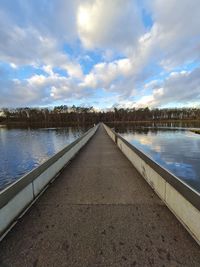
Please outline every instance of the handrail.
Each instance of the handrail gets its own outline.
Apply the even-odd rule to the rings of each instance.
[[[97,126],[91,128],[85,133],[80,137],[71,143],[69,144],[57,153],[48,159],[43,163],[39,166],[29,172],[13,183],[11,184],[0,192],[0,208],[1,208],[15,195],[25,187],[32,182],[41,174],[46,170],[54,163],[65,154],[73,147],[78,143],[86,136],[96,127],[99,127]]]
[[[200,193],[192,188],[179,178],[174,175],[147,156],[147,155],[132,145],[121,136],[104,124],[105,129],[108,134],[111,138],[116,144],[125,156],[126,156],[141,175],[149,184],[166,205],[173,213],[191,235],[196,241],[200,246]]]
[[[115,132],[112,128],[108,128],[115,136],[116,137],[120,139],[132,150],[142,159],[151,167],[163,178],[170,184],[188,200],[198,209],[200,210],[200,193],[193,188],[175,175],[171,173],[171,172],[160,165],[148,156],[143,152],[131,144],[126,140],[119,134]],[[108,127],[107,124],[106,127]]]
[[[7,232],[11,229],[16,222],[18,217],[29,208],[44,191],[48,186],[57,176],[60,172],[66,165],[76,154],[88,141],[95,133],[99,125],[97,125],[90,129],[84,134],[73,142],[65,147],[60,151],[56,154],[50,158],[41,165],[27,174],[26,174],[16,181],[0,192],[0,240],[5,236]]]

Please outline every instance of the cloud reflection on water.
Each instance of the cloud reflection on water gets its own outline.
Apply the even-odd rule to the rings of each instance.
[[[70,127],[66,128],[57,128],[23,129],[14,129],[0,128],[0,189],[11,183],[23,175],[40,165],[68,144],[72,142],[79,137],[84,133],[86,129],[82,128],[75,128]]]
[[[124,129],[118,129],[118,132],[130,143],[149,156],[159,164],[170,171],[172,173],[179,177],[191,186],[200,192],[200,152],[200,136],[186,130],[160,129],[139,129],[129,128],[128,130]]]

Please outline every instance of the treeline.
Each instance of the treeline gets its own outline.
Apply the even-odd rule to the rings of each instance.
[[[113,108],[112,110],[102,111],[96,111],[93,107],[89,107],[71,106],[62,105],[60,106],[56,106],[53,108],[31,108],[27,107],[23,108],[17,108],[13,109],[3,108],[0,111],[0,123],[24,123],[29,124],[33,123],[72,124],[95,124],[101,121],[104,122],[122,122],[145,121],[156,121],[179,120],[200,120],[200,108],[181,108],[149,109],[148,107],[144,108],[134,109],[136,108]]]

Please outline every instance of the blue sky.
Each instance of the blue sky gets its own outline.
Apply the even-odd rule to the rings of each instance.
[[[200,6],[200,0],[104,0],[56,0],[36,0],[32,1],[14,0],[0,0],[0,107],[49,106],[64,104],[75,105],[93,106],[97,109],[103,109],[116,107],[184,107],[200,107],[200,24],[199,20]]]

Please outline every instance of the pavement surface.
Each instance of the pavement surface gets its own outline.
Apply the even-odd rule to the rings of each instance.
[[[174,216],[163,203],[108,136],[101,125],[96,134],[72,161],[32,207],[19,221],[0,244],[0,266],[15,267],[43,267],[50,266],[54,267],[71,266],[83,267],[108,266],[155,266],[164,267],[187,266],[191,267],[200,266],[200,248]]]

